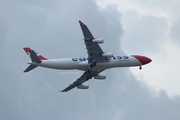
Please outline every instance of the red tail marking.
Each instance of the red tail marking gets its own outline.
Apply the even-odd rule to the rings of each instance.
[[[32,50],[28,47],[25,47],[23,48],[25,52],[29,55],[30,55],[29,51]],[[40,60],[47,60],[47,58],[46,58],[41,55],[39,55],[36,53],[38,56]]]
[[[38,56],[40,60],[46,60],[48,59],[40,55]]]
[[[30,48],[29,47],[25,47],[23,48],[25,52],[29,55]]]

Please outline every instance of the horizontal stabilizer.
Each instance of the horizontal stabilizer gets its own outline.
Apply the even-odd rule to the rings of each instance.
[[[23,72],[28,72],[37,67],[38,66],[32,65],[31,65]]]

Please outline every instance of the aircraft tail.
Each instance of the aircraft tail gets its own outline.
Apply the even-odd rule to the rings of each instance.
[[[24,50],[27,54],[27,55],[31,56],[30,55],[31,48],[27,47],[22,48],[24,49]],[[46,60],[48,59],[44,57],[36,52],[34,53],[37,55],[40,60]],[[33,51],[33,50],[32,49],[32,51]]]
[[[31,59],[32,62],[41,63],[43,59],[44,60],[47,60],[47,58],[46,58],[41,55],[40,55],[33,50],[32,50],[28,47],[24,47],[26,48],[23,48],[27,54],[28,54]],[[23,72],[28,72],[37,67],[39,66],[33,65],[32,64]]]

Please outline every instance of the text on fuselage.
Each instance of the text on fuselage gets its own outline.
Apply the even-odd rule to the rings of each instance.
[[[110,58],[107,59],[112,60],[116,60],[114,59],[123,60],[128,60],[130,58],[127,56],[114,56]],[[79,57],[81,58],[72,58],[72,61],[76,62],[77,61],[88,61],[88,58],[84,57]]]

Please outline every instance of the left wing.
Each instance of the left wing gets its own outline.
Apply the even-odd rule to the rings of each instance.
[[[88,28],[83,22],[79,21],[79,23],[81,27],[84,37],[84,40],[86,47],[88,55],[88,63],[92,63],[94,62],[98,63],[103,62],[107,62],[110,60],[106,57],[103,57],[102,54],[104,53],[100,46],[99,46],[97,42],[93,42],[93,40],[97,39],[95,38],[94,38],[92,34]]]
[[[103,70],[100,71],[91,71],[90,73],[87,71],[83,73],[83,75],[74,82],[68,86],[68,87],[61,91],[62,92],[66,92],[74,88],[80,86],[78,85],[83,85],[81,84],[87,81],[98,74],[99,73],[103,71]]]

